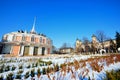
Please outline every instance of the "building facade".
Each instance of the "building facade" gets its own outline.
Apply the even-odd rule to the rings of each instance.
[[[60,48],[60,53],[67,54],[69,54],[73,52],[75,50],[71,47],[67,47],[63,48]]]
[[[1,54],[9,54],[13,56],[22,56],[35,55],[39,55],[50,54],[52,51],[52,40],[44,35],[42,34],[38,34],[35,32],[34,25],[32,29],[28,34],[28,32],[24,31],[26,32],[21,31],[13,32],[3,35],[2,41],[0,43],[1,47],[0,45]]]
[[[88,44],[83,43],[81,40],[77,39],[76,38],[76,43],[75,52],[82,52],[80,53],[85,52],[91,52],[100,53],[98,52],[102,49],[107,50],[105,51],[109,53],[110,52],[116,52],[114,51],[115,49],[116,48],[112,49],[111,50],[111,46],[115,47],[116,43],[116,40],[112,39],[113,40],[107,40],[102,43],[98,41],[95,35],[92,35],[92,41],[87,43]],[[112,41],[112,45],[111,43]],[[104,44],[104,48],[103,46]],[[114,45],[113,46],[113,44],[114,44]]]

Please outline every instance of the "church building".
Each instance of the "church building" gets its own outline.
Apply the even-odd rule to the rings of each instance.
[[[6,33],[8,34],[3,35],[2,41],[0,43],[0,53],[3,54],[10,54],[12,56],[30,56],[43,55],[52,53],[52,40],[45,35],[43,34],[37,34],[37,32],[35,30],[35,20],[33,26],[33,27],[31,31],[30,32],[26,32],[25,30],[25,32],[21,30],[16,32]]]

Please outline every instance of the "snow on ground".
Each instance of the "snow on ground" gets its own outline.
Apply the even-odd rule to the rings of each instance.
[[[5,67],[4,68],[7,66],[10,66],[11,69],[13,65],[17,68],[14,70],[5,71],[3,68],[4,71],[1,74],[0,72],[0,76],[3,76],[5,80],[8,75],[8,74],[13,73],[15,77],[16,75],[20,70],[24,71],[19,75],[21,75],[21,79],[31,80],[33,78],[36,80],[51,80],[49,79],[58,80],[88,80],[89,78],[92,79],[99,80],[103,80],[106,76],[106,71],[116,70],[120,69],[120,55],[117,54],[117,56],[113,55],[102,55],[98,54],[94,55],[70,55],[66,54],[68,55],[51,55],[47,56],[29,57],[1,57],[0,60],[0,67],[4,64]],[[54,68],[58,63],[59,69],[58,71],[54,71],[54,70],[48,73],[44,74],[43,75],[43,71],[42,73],[43,68],[47,68],[50,67]],[[41,60],[45,62],[51,61],[53,63],[49,65],[47,65],[44,63],[41,64],[43,65],[37,65],[36,67],[36,64],[38,60]],[[36,76],[32,77],[31,78],[31,73],[30,73],[34,68],[34,75]],[[37,71],[39,68],[41,73],[39,77],[38,78]],[[25,78],[25,76],[29,71],[28,78]],[[110,58],[111,60],[111,61],[109,60]],[[22,68],[19,67],[22,66]],[[60,66],[63,65],[62,67]],[[29,68],[27,67],[30,66]]]

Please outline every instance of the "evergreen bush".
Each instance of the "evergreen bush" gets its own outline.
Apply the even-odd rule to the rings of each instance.
[[[35,73],[35,69],[32,69],[31,72],[31,77],[34,77],[35,76],[34,71]]]
[[[9,73],[7,76],[7,80],[13,80],[13,73]]]
[[[26,72],[25,76],[26,80],[29,76],[29,72]]]
[[[21,65],[20,64],[19,69],[22,69],[24,67]]]
[[[44,73],[42,74],[46,74],[46,69],[44,67],[42,72]]]
[[[14,66],[12,66],[12,71],[16,69],[16,67]]]
[[[28,65],[27,68],[30,68],[30,65]]]
[[[3,75],[1,75],[0,78],[0,80],[3,80]]]
[[[21,79],[21,75],[23,72],[23,70],[20,70],[17,72],[16,79]]]
[[[3,67],[0,67],[0,73],[4,72],[3,71]]]
[[[54,67],[55,72],[56,71],[59,71],[59,67],[57,63]]]
[[[47,73],[50,73],[50,68],[48,66],[47,71]]]
[[[113,70],[109,72],[107,70],[106,73],[106,78],[103,80],[120,80],[120,70],[115,71]]]
[[[47,65],[51,65],[52,63],[52,61],[50,61],[46,62]]]
[[[5,71],[9,71],[10,70],[10,66],[9,65],[5,67]]]
[[[40,72],[40,68],[38,68],[37,73],[40,74],[42,74]]]

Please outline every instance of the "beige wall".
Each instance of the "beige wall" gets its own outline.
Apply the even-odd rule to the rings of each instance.
[[[22,40],[22,36],[16,36],[16,41],[21,41]]]
[[[31,40],[30,36],[26,36],[26,40],[27,42],[31,42]]]

